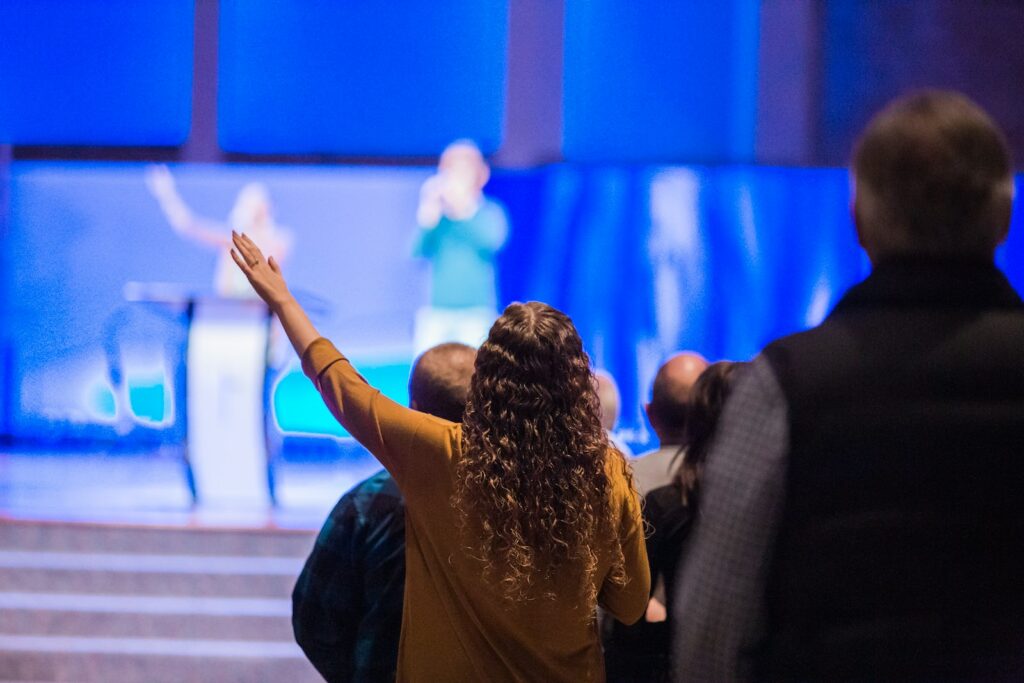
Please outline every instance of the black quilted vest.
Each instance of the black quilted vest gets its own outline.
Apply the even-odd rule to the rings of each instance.
[[[789,404],[790,438],[786,502],[768,581],[768,637],[758,659],[760,676],[774,680],[1024,680],[1024,305],[1005,278],[992,264],[971,262],[901,261],[880,264],[868,279],[851,289],[820,327],[775,342],[765,350]]]

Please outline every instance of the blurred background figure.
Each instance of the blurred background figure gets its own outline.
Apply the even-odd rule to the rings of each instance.
[[[687,391],[685,426],[675,450],[684,452],[684,457],[676,463],[666,482],[648,491],[644,497],[644,517],[648,530],[647,545],[651,576],[652,595],[645,618],[630,626],[613,621],[605,640],[608,683],[660,683],[672,680],[670,649],[673,635],[673,623],[664,606],[672,604],[678,568],[684,557],[683,548],[697,513],[699,487],[705,459],[712,443],[724,405],[745,363],[721,361],[708,366],[703,358],[680,354],[668,362],[673,365],[667,372],[676,372],[686,368],[691,370],[699,365],[697,357],[706,368]]]
[[[430,304],[417,311],[413,344],[417,353],[439,343],[457,341],[478,347],[498,314],[494,257],[504,244],[508,233],[508,223],[504,207],[484,195],[483,189],[490,177],[490,168],[476,144],[468,140],[459,140],[450,144],[441,155],[437,173],[429,178],[421,188],[417,220],[420,227],[413,251],[415,256],[428,260],[431,265]]]
[[[651,401],[644,407],[659,442],[659,447],[640,455],[632,461],[634,485],[641,496],[672,482],[682,464],[687,452],[686,432],[693,399],[692,388],[708,367],[708,361],[697,352],[681,352],[669,358],[659,369],[654,379]],[[644,620],[627,629],[620,624],[613,626],[611,620],[606,621],[603,631],[607,648],[613,655],[612,662],[615,676],[626,676],[634,668],[629,659],[633,653],[642,658],[650,656],[662,657],[649,649],[650,643],[658,642],[663,649],[667,642],[667,627],[659,624],[667,619],[667,602],[665,580],[663,575],[652,576],[652,594]],[[649,669],[643,666],[637,670],[641,674],[650,673]],[[640,678],[628,678],[620,680],[646,680],[642,674]]]
[[[614,445],[627,457],[632,456],[632,451],[628,445],[614,433],[618,423],[621,407],[620,392],[616,381],[610,373],[604,370],[597,370],[594,372],[598,397],[600,404],[600,416],[602,425]]]
[[[232,263],[229,252],[232,230],[246,234],[267,253],[273,255],[278,263],[283,265],[289,256],[293,241],[290,231],[275,222],[270,198],[266,186],[258,182],[247,183],[239,192],[226,223],[195,215],[178,192],[173,176],[167,166],[151,166],[146,173],[146,183],[173,229],[184,238],[218,251],[214,282],[215,293],[226,298],[254,298],[253,292],[244,277]]]
[[[652,388],[651,400],[645,407],[648,418],[659,442],[659,447],[638,456],[632,463],[635,484],[640,494],[644,495],[651,490],[669,483],[686,449],[684,437],[691,399],[691,388],[708,366],[708,361],[696,352],[680,352],[667,360],[658,370]]]
[[[220,301],[190,292],[182,301],[188,305],[186,361],[181,366],[187,377],[178,379],[179,392],[185,389],[191,490],[202,503],[235,507],[248,503],[259,507],[276,501],[276,488],[266,429],[268,411],[265,396],[275,379],[268,371],[285,367],[287,346],[279,342],[281,333],[264,308],[246,301],[254,298],[246,280],[230,260],[231,231],[247,235],[281,263],[287,261],[293,241],[290,231],[276,224],[267,187],[261,182],[247,182],[239,191],[225,223],[197,215],[184,201],[167,166],[153,166],[146,168],[145,181],[175,233],[193,242],[217,251],[213,290]],[[224,441],[229,433],[234,442]],[[124,391],[114,383],[116,393]]]

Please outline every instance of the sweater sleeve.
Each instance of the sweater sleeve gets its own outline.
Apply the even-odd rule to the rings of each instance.
[[[302,363],[304,372],[314,383],[328,408],[341,425],[361,444],[375,456],[394,478],[404,494],[405,485],[422,469],[410,460],[429,458],[431,453],[449,453],[455,424],[403,406],[384,396],[380,390],[370,386],[345,357],[327,339],[319,338],[312,343],[303,354]]]
[[[623,554],[626,579],[625,585],[618,585],[606,579],[598,597],[599,604],[617,619],[626,624],[636,623],[644,614],[650,597],[651,577],[640,505],[637,495],[623,478],[618,485],[624,490],[622,494],[624,500],[620,525],[620,542]]]

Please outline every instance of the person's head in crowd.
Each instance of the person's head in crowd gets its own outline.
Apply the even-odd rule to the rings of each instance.
[[[542,302],[511,303],[494,324],[479,350],[463,424],[463,457],[456,462],[454,503],[464,527],[472,527],[481,540],[474,550],[484,563],[485,573],[499,584],[507,598],[519,599],[560,570],[579,571],[580,597],[593,603],[596,598],[597,551],[616,537],[609,466],[620,466],[628,478],[627,462],[611,445],[601,422],[594,377],[578,332],[568,316]],[[612,583],[625,584],[624,558],[619,546],[607,546],[613,559],[609,576]]]
[[[612,431],[617,424],[620,413],[621,400],[618,386],[613,376],[605,370],[596,370],[594,374],[599,405],[601,425],[607,431]]]
[[[409,382],[410,408],[454,422],[461,422],[468,395],[476,357],[476,350],[465,344],[450,342],[435,346],[422,353],[414,362]]]
[[[989,116],[968,98],[955,92],[923,90],[895,100],[873,118],[855,145],[852,162],[854,190],[853,213],[860,241],[873,263],[899,256],[968,257],[991,259],[995,249],[1005,238],[1008,231],[1014,190],[1011,158],[1004,136]]]
[[[687,418],[684,439],[687,449],[685,457],[676,476],[676,482],[681,487],[684,504],[691,505],[696,502],[701,474],[725,404],[733,388],[740,370],[749,363],[721,361],[709,365],[692,387],[690,409]]]
[[[484,156],[478,146],[472,140],[462,139],[453,142],[447,146],[440,156],[437,176],[440,181],[440,193],[445,205],[458,213],[478,204],[483,194],[483,189],[490,177],[490,169]]]
[[[241,189],[229,214],[229,224],[233,230],[256,236],[261,236],[272,229],[273,213],[269,191],[263,183],[255,182],[249,182]]]
[[[672,356],[659,368],[653,383],[651,400],[645,407],[649,421],[662,446],[679,445],[684,443],[684,434],[689,407],[692,387],[700,376],[708,366],[708,362],[702,355],[692,352],[681,352]]]

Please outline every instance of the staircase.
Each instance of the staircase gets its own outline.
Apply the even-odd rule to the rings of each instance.
[[[290,593],[315,536],[312,531],[238,530],[179,527],[134,527],[89,524],[0,520],[0,683],[36,681],[74,681],[78,683],[180,683],[196,681],[223,683],[298,683],[322,681],[292,639]]]

